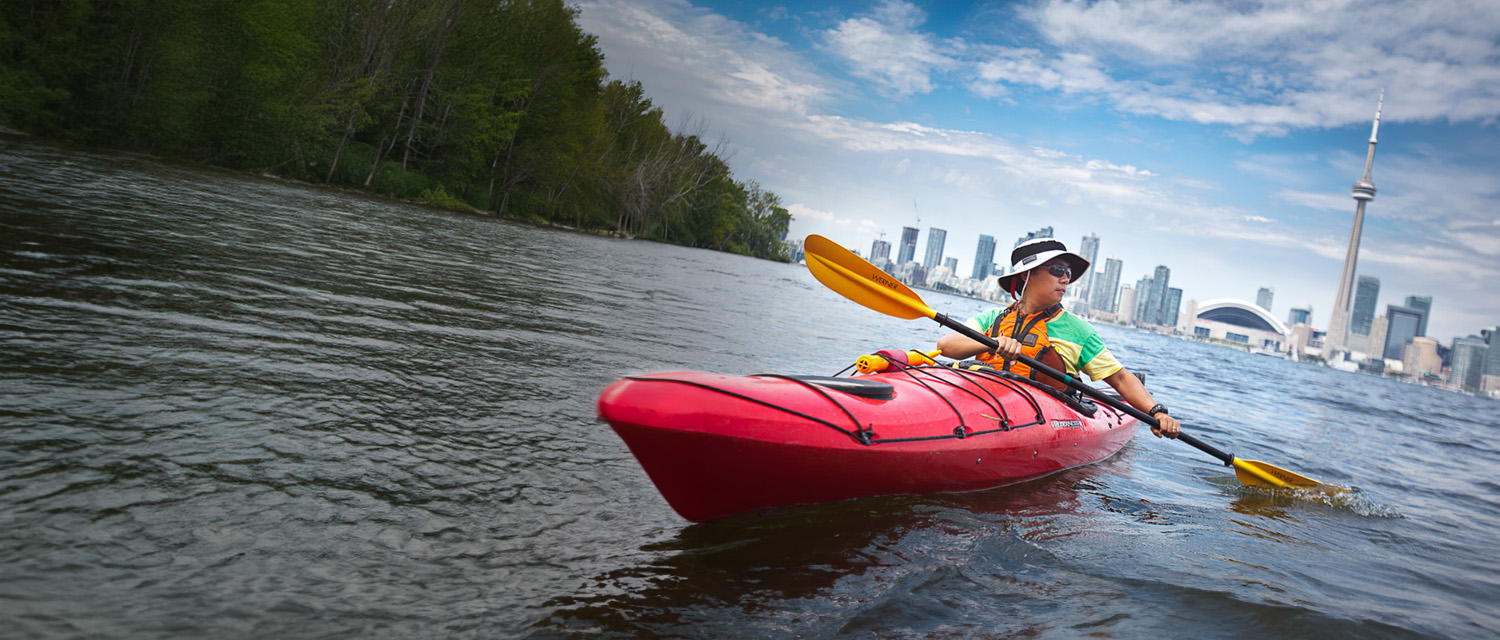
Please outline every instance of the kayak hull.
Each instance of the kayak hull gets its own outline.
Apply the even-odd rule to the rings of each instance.
[[[849,379],[772,376],[734,376],[689,372],[672,372],[627,378],[608,387],[599,399],[599,415],[621,437],[668,503],[684,518],[698,522],[756,509],[831,502],[871,496],[973,491],[1019,482],[1100,460],[1118,451],[1133,435],[1138,422],[1107,407],[1072,403],[1023,380],[932,366],[860,377],[853,393],[841,388]]]

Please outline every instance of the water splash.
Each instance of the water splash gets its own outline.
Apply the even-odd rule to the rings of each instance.
[[[1262,511],[1269,507],[1278,512],[1301,503],[1319,504],[1365,517],[1390,518],[1406,518],[1398,509],[1381,503],[1369,493],[1358,487],[1347,488],[1330,485],[1323,485],[1319,487],[1292,487],[1272,488],[1260,486],[1241,486],[1242,495],[1235,505],[1237,511],[1252,512]]]

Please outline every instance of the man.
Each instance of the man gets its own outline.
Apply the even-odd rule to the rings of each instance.
[[[1180,432],[1179,422],[1169,415],[1166,407],[1156,402],[1141,382],[1113,357],[1092,325],[1061,307],[1068,283],[1088,270],[1089,261],[1068,251],[1063,243],[1048,237],[1029,241],[1015,248],[1011,254],[1012,272],[999,278],[999,284],[1017,300],[1005,309],[994,308],[969,319],[967,325],[992,337],[1000,344],[994,351],[956,331],[938,340],[937,347],[945,357],[962,360],[976,357],[1006,371],[1036,377],[1027,366],[1014,360],[1022,354],[1076,377],[1082,372],[1095,381],[1102,379],[1118,392],[1125,402],[1157,419],[1160,424],[1151,431],[1159,437],[1176,438]]]

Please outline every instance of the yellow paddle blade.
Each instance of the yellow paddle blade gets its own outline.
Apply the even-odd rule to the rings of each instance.
[[[805,241],[804,250],[807,266],[815,278],[834,291],[863,306],[901,319],[932,318],[937,314],[906,286],[846,249],[822,236],[810,234]]]
[[[1305,489],[1330,490],[1341,490],[1341,488],[1318,481],[1279,467],[1262,462],[1237,458],[1232,461],[1237,478],[1245,485],[1276,488],[1289,487]]]

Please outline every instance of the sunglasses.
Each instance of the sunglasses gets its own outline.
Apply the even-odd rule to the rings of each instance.
[[[1046,271],[1050,273],[1054,278],[1061,279],[1067,277],[1070,281],[1072,277],[1072,272],[1069,266],[1062,264],[1052,264],[1045,267]]]

